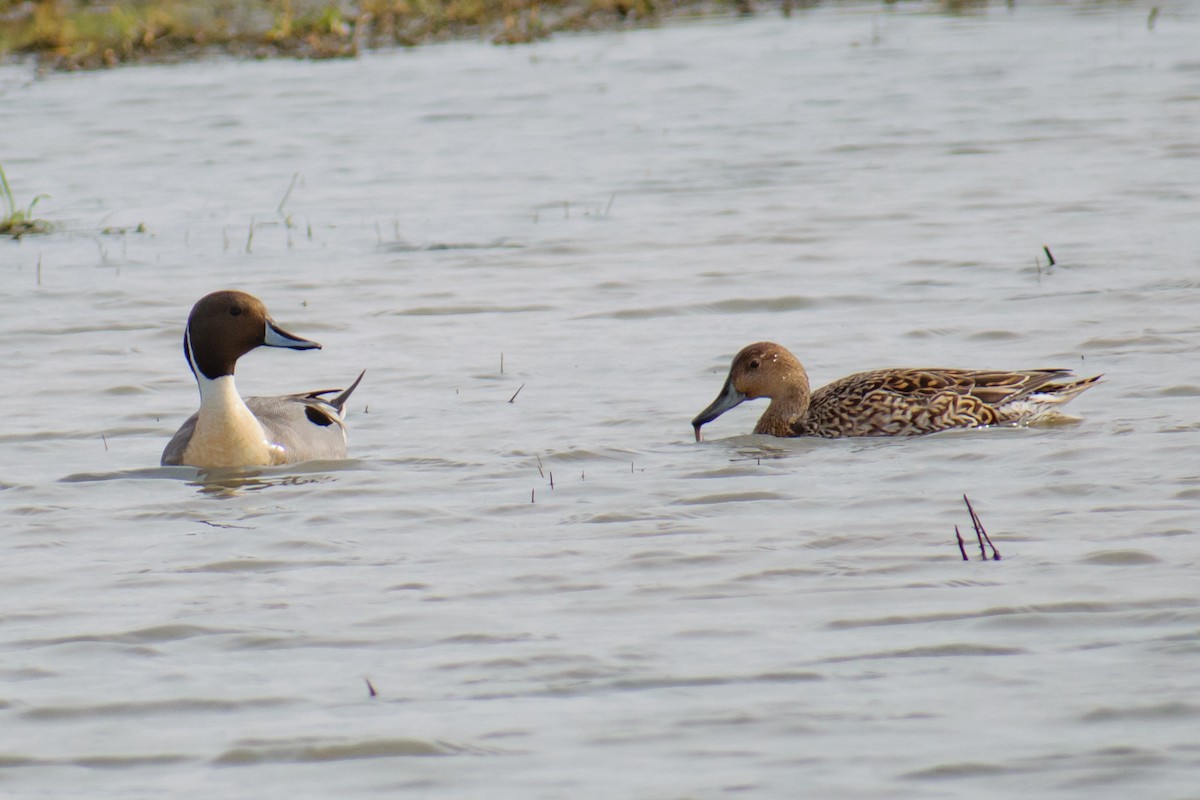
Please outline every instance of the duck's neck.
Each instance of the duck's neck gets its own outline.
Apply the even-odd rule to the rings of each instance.
[[[195,430],[185,453],[185,463],[200,467],[252,466],[277,464],[277,447],[270,443],[262,426],[238,393],[233,375],[225,375],[212,380],[197,370],[201,401]]]
[[[806,416],[810,405],[810,389],[806,373],[801,369],[786,376],[783,382],[784,390],[776,392],[766,410],[760,418],[753,433],[784,437],[796,436],[795,424]]]

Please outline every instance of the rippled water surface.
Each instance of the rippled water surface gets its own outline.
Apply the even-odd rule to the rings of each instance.
[[[1197,597],[1200,416],[1200,13],[1189,3],[1118,3],[1018,4],[954,17],[920,5],[844,5],[503,48],[460,42],[333,63],[220,61],[31,79],[27,68],[0,69],[0,158],[20,202],[48,193],[37,208],[60,232],[0,243],[0,364],[10,401],[0,424],[0,793],[18,797],[849,797],[1193,797],[1200,772],[1200,601]],[[1083,421],[1049,428],[961,432],[908,440],[778,440],[748,435],[762,406],[749,403],[714,422],[697,445],[688,421],[716,395],[733,352],[763,338],[792,347],[817,383],[879,366],[1066,367],[1107,377],[1070,407]],[[341,386],[368,370],[351,404],[351,461],[213,474],[156,467],[162,446],[198,400],[179,346],[184,318],[197,297],[226,286],[259,294],[286,328],[324,343],[322,352],[258,351],[242,360],[238,386],[248,394]],[[971,530],[962,494],[969,494],[1004,560],[963,562],[953,529]]]

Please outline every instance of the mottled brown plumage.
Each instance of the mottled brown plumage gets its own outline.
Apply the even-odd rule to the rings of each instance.
[[[1010,371],[904,368],[883,369],[849,375],[811,393],[805,368],[787,348],[766,341],[746,346],[734,359],[727,379],[718,398],[692,421],[698,441],[701,427],[745,400],[766,397],[772,401],[754,428],[754,433],[785,437],[805,436],[836,437],[886,435],[915,435],[950,429],[1005,424],[1026,424],[1049,414],[1097,382],[1101,376],[1069,380],[1070,370],[1056,369]]]

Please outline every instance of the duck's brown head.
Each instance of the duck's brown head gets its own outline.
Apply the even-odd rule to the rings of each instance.
[[[780,345],[769,342],[759,342],[745,347],[735,356],[725,383],[717,398],[691,422],[698,442],[701,438],[700,428],[744,401],[764,397],[780,401],[806,406],[809,389],[808,378],[804,368],[792,353]]]
[[[190,313],[184,339],[184,350],[193,371],[211,380],[234,373],[238,358],[256,347],[267,346],[295,349],[321,349],[320,344],[294,335],[279,327],[270,317],[264,304],[257,298],[247,293],[234,290],[222,290],[207,295],[197,302]]]

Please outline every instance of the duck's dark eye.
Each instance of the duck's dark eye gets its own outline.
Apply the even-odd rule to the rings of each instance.
[[[231,316],[237,317],[242,313],[242,309],[238,306],[234,306],[230,308],[230,312]]]
[[[756,358],[755,360],[751,360],[748,366],[752,370],[758,369],[760,365],[759,361]]]

